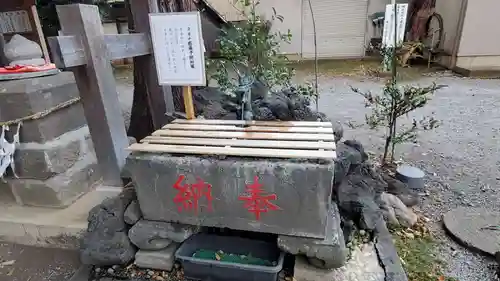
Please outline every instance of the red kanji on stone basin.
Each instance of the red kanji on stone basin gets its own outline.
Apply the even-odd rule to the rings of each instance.
[[[238,197],[239,200],[245,201],[244,207],[250,212],[255,214],[255,219],[260,221],[261,213],[267,213],[268,211],[272,211],[281,210],[281,208],[270,202],[277,200],[277,194],[272,194],[266,195],[264,190],[262,188],[263,185],[259,183],[259,179],[258,176],[254,176],[254,183],[246,185],[246,189],[249,195],[243,195]]]
[[[133,178],[144,219],[155,221],[175,222],[203,227],[213,227],[315,238],[324,238],[326,234],[326,226],[331,200],[334,162],[304,162],[284,160],[267,161],[258,159],[215,159],[207,157],[192,157],[147,153],[138,153],[130,156],[127,161],[128,168],[133,170]]]
[[[173,186],[174,189],[178,190],[178,194],[173,198],[174,203],[176,203],[178,207],[178,212],[185,211],[191,211],[197,214],[199,210],[200,200],[203,198],[205,198],[207,205],[207,210],[212,212],[212,195],[211,191],[212,185],[203,181],[201,178],[197,178],[196,182],[192,184],[189,184],[185,182],[186,175],[179,175],[178,179]]]

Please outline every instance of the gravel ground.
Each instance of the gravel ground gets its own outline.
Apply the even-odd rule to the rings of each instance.
[[[402,145],[398,152],[403,161],[415,164],[427,172],[427,180],[428,196],[424,196],[420,209],[433,223],[431,227],[442,242],[440,253],[441,258],[448,262],[448,273],[450,277],[455,277],[462,281],[494,280],[494,263],[493,259],[472,253],[454,242],[444,233],[441,223],[441,218],[444,213],[458,206],[482,206],[500,211],[500,194],[497,187],[500,181],[500,81],[462,78],[445,75],[426,77],[410,83],[425,85],[433,82],[448,85],[448,88],[440,90],[425,108],[420,109],[409,117],[417,117],[432,114],[443,124],[434,131],[420,133],[418,144]],[[320,82],[321,95],[319,109],[333,119],[344,123],[351,122],[361,125],[364,121],[364,114],[370,111],[364,107],[363,98],[350,90],[350,85],[379,94],[382,82],[365,81],[343,78],[321,77]],[[345,137],[358,139],[373,152],[380,152],[383,145],[382,132],[375,133],[363,128],[353,130],[344,125]]]
[[[26,246],[8,243],[0,243],[0,281],[67,281],[77,269],[80,265],[77,251],[73,251],[58,249],[54,249]]]

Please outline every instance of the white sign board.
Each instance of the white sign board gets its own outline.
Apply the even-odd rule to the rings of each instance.
[[[4,34],[7,33],[16,33],[31,32],[32,30],[31,24],[29,18],[27,11],[20,11],[0,12],[0,33]]]
[[[185,12],[181,13],[161,13],[149,15],[150,21],[152,41],[159,83],[161,85],[190,86],[201,86],[206,85],[204,48],[201,25],[201,17],[199,12]]]
[[[382,42],[383,46],[388,47],[394,47],[395,26],[395,22],[396,22],[394,10],[394,5],[390,4],[386,6],[384,27],[383,34]],[[397,4],[397,45],[403,44],[405,34],[407,17],[408,9],[408,4]]]

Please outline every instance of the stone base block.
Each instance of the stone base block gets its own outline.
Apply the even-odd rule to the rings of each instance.
[[[135,258],[135,263],[138,267],[169,271],[171,271],[174,265],[175,259],[175,253],[178,248],[180,244],[176,243],[173,243],[166,248],[162,250],[152,251],[140,250],[136,253]]]
[[[66,171],[87,154],[94,155],[93,147],[88,127],[86,126],[81,128],[64,134],[58,138],[42,144],[38,143],[21,143],[17,149],[15,155],[16,172],[19,177],[25,179],[32,179],[45,180],[57,174],[63,173]]]
[[[334,162],[318,163],[299,161],[229,158],[224,159],[199,157],[162,155],[147,153],[133,153],[128,157],[126,167],[132,177],[144,219],[156,221],[177,222],[190,225],[229,228],[239,230],[262,232],[324,239],[326,223],[331,202],[332,185],[334,170]]]
[[[140,249],[147,250],[159,250],[169,246],[172,242],[181,243],[187,239],[196,232],[196,228],[194,226],[184,225],[173,223],[149,221],[145,220],[139,220],[129,231],[128,235],[132,243]]]
[[[304,255],[311,259],[316,259],[315,266],[329,269],[338,268],[344,265],[347,255],[347,251],[340,222],[340,216],[336,205],[334,203],[329,211],[329,213],[326,228],[326,239],[317,239],[282,235],[278,236],[278,245],[281,250],[296,255]]]
[[[319,269],[309,264],[306,258],[301,256],[296,257],[294,271],[294,280],[301,281],[382,281],[386,280],[384,269],[379,264],[378,257],[374,247],[372,244],[361,245],[361,248],[354,249],[352,253],[352,257],[347,264],[340,268],[331,270]]]
[[[14,120],[42,112],[50,111],[57,106],[72,99],[79,97],[79,92],[72,72],[62,72],[56,75],[27,79],[23,79],[7,81],[0,81],[0,87],[2,90],[0,93],[0,122],[5,121]],[[26,143],[32,142],[43,143],[58,137],[65,133],[82,127],[86,125],[86,121],[81,103],[79,102],[68,107],[53,112],[39,119],[26,121],[21,128],[20,138],[21,142]]]
[[[87,154],[83,159],[81,159],[63,173],[57,175],[45,180],[29,179],[9,179],[8,183],[18,204],[25,205],[43,207],[52,207],[59,208],[66,207],[72,203],[81,196],[89,191],[99,181],[100,176],[97,170],[97,165],[95,156],[91,154]]]

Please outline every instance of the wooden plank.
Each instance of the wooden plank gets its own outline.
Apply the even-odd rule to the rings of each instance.
[[[251,140],[229,139],[201,138],[166,137],[149,136],[140,141],[143,143],[166,144],[195,145],[218,146],[248,147],[261,148],[280,148],[287,149],[285,148],[304,149],[314,149],[335,150],[335,142],[307,141],[291,141],[263,140]]]
[[[141,34],[121,34],[105,35],[105,38],[104,38],[108,52],[109,58],[110,60],[114,60],[147,55],[152,53],[152,47],[149,40],[148,36],[145,34]]]
[[[286,127],[256,126],[240,127],[236,125],[205,125],[189,124],[175,123],[173,124],[168,124],[161,129],[179,130],[208,131],[228,131],[251,132],[267,132],[290,133],[318,133],[333,134],[333,128],[317,127]]]
[[[191,86],[183,86],[183,97],[185,108],[185,110],[186,116],[188,120],[195,119],[195,114],[194,107],[193,103],[192,90]]]
[[[107,55],[109,60],[115,60],[132,57],[147,55],[152,53],[152,47],[148,36],[145,34],[139,33],[141,34],[116,34],[104,35],[104,40],[106,45]],[[49,45],[53,53],[55,63],[58,68],[68,68],[87,64],[85,52],[77,36],[57,36],[57,37],[48,37]]]
[[[46,63],[51,63],[46,40],[43,32],[39,16],[38,15],[37,9],[35,5],[33,5],[30,7],[33,19],[33,22],[35,26],[35,30],[41,47],[44,58]]]
[[[173,102],[172,96],[168,97],[167,102],[163,86],[159,85],[154,55],[151,54],[147,55],[134,58],[134,67],[139,68],[146,85],[146,94],[154,128],[158,129],[165,125],[167,121],[166,111],[167,103]],[[133,18],[135,32],[140,33],[147,34],[148,38],[147,41],[152,47],[150,31],[149,13],[159,13],[158,0],[130,0],[130,7]]]
[[[288,133],[264,133],[256,132],[258,133],[248,132],[219,132],[207,131],[203,132],[197,131],[173,130],[158,130],[152,133],[153,136],[172,136],[181,137],[216,138],[226,138],[249,139],[276,140],[284,140],[311,141],[334,141],[334,134],[310,134]]]
[[[187,120],[180,119],[172,121],[173,123],[186,124],[196,124],[219,125],[249,125],[264,126],[287,127],[295,126],[300,127],[332,127],[332,124],[329,122],[302,121],[255,121],[233,120],[223,120],[203,119],[199,119]]]
[[[140,143],[134,143],[127,150],[134,151],[160,153],[174,153],[187,154],[210,155],[220,155],[235,156],[254,157],[277,158],[289,158],[312,159],[327,159],[331,160],[335,159],[336,155],[335,151],[321,151],[299,150],[266,149],[260,148],[243,148],[221,147],[193,146],[164,145]]]
[[[104,39],[104,33],[98,8],[94,5],[73,4],[69,5],[60,5],[56,7],[63,34],[79,37],[87,55],[87,64],[72,68],[82,101],[85,115],[91,134],[104,185],[113,186],[124,186],[121,177],[121,172],[128,154],[127,147],[129,143],[125,129],[124,122],[117,91],[115,78],[108,58],[104,55],[106,51],[106,45]]]

